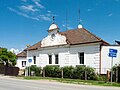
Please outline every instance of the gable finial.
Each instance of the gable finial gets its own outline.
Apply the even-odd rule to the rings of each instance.
[[[53,16],[53,23],[54,25],[55,17],[55,16]]]

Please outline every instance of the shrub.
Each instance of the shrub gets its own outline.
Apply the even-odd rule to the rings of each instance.
[[[44,67],[45,75],[47,77],[61,77],[61,71],[59,66],[55,65],[49,65],[51,66],[47,65],[48,66]]]
[[[87,79],[90,80],[96,80],[97,78],[97,76],[94,69],[90,67],[86,67],[85,69],[87,73]]]
[[[106,75],[97,75],[96,78],[96,80],[101,81],[107,81],[107,79]]]
[[[74,69],[74,70],[73,74],[74,72],[73,77],[75,79],[85,79],[85,66],[81,65],[77,65]]]
[[[36,76],[40,76],[42,74],[40,74],[42,69],[40,68],[42,67],[38,67],[35,65],[31,65],[30,67],[30,71],[34,71],[34,75]]]
[[[45,71],[45,76],[48,77],[61,77],[62,71],[63,69],[63,77],[66,78],[81,79],[85,80],[85,73],[86,71],[87,80],[96,80],[97,78],[97,76],[93,68],[89,67],[86,67],[82,65],[79,65],[75,67],[71,66],[65,66],[61,68],[59,66],[53,65],[49,65],[51,66],[47,66],[43,68],[44,70],[42,71]]]
[[[116,65],[112,67],[113,75],[113,80],[115,83],[116,79],[116,72],[118,75],[118,81],[116,81],[120,83],[120,64],[118,65]]]
[[[67,66],[63,67],[63,77],[66,78],[72,78],[73,77],[74,67],[70,66]]]

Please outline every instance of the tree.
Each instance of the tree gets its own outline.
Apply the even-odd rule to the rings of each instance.
[[[15,66],[16,64],[16,55],[10,51],[9,51],[5,48],[0,48],[0,62],[5,65],[8,66]]]

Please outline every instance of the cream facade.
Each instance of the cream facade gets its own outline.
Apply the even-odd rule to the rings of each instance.
[[[53,23],[50,27],[48,31],[48,35],[39,42],[28,48],[24,50],[27,54],[26,57],[23,57],[25,61],[26,59],[26,65],[25,67],[21,67],[20,63],[24,60],[19,58],[21,57],[18,55],[17,65],[22,69],[26,67],[26,66],[35,65],[42,67],[44,67],[47,65],[59,65],[60,67],[69,66],[83,65],[93,67],[96,71],[96,73],[103,74],[107,72],[102,69],[105,68],[105,65],[102,66],[101,64],[103,64],[103,60],[101,59],[105,58],[101,56],[103,52],[102,45],[108,45],[108,43],[97,37],[82,27],[82,25],[80,28],[80,24],[78,28],[73,30],[69,30],[65,32],[59,32],[59,29],[57,25]],[[28,62],[29,59],[33,60],[31,61],[33,62]]]

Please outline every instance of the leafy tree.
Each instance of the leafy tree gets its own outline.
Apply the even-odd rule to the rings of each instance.
[[[5,48],[0,48],[0,59],[1,63],[6,65],[7,66],[15,66],[16,64],[16,55],[10,51],[9,51]]]

